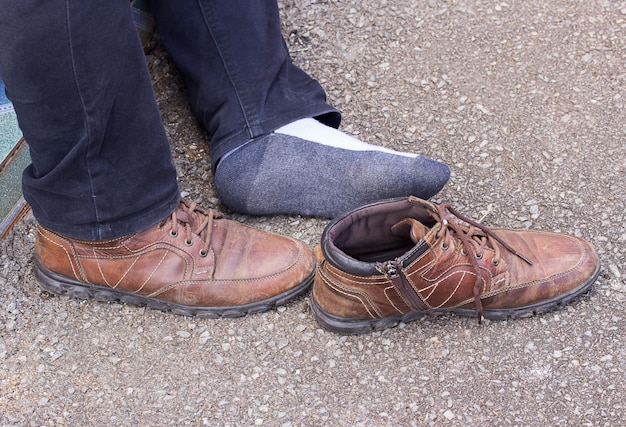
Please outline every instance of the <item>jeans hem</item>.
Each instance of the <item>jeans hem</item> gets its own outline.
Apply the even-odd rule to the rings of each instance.
[[[41,225],[51,230],[69,238],[93,241],[94,240],[112,239],[139,232],[145,230],[166,218],[174,211],[179,204],[181,197],[178,190],[175,195],[163,203],[150,209],[149,212],[142,213],[132,218],[125,218],[104,224],[98,224],[83,226],[74,226],[68,227],[39,220],[35,218]]]

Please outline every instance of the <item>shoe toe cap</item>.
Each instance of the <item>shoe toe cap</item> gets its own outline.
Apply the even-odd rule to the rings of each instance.
[[[598,274],[600,266],[598,255],[590,243],[580,238],[565,234],[537,231],[529,231],[519,232],[503,230],[497,234],[520,253],[532,261],[532,266],[515,255],[507,252],[506,257],[509,278],[507,287],[516,293],[516,300],[515,305],[525,305],[581,293],[589,287],[595,280]]]

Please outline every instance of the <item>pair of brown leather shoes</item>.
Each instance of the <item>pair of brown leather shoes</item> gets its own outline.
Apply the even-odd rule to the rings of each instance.
[[[316,251],[319,263],[310,304],[319,323],[330,330],[342,333],[361,333],[388,327],[429,314],[448,312],[497,319],[522,317],[552,309],[586,291],[599,274],[598,256],[585,240],[562,234],[534,231],[491,230],[463,216],[450,207],[410,197],[377,202],[352,211],[329,224]],[[269,309],[306,292],[313,281],[316,263],[311,248],[297,240],[267,233],[221,217],[212,211],[183,200],[177,210],[166,220],[140,233],[105,241],[81,241],[65,237],[39,226],[35,249],[35,272],[42,288],[52,293],[148,306],[181,314],[208,317],[234,317]]]

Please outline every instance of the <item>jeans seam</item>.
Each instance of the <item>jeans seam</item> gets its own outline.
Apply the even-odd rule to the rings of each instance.
[[[219,56],[229,81],[232,86],[243,117],[245,121],[248,134],[251,139],[253,136],[251,126],[246,109],[241,98],[239,89],[233,77],[230,69],[228,68],[226,59],[211,25],[203,7],[201,0],[198,0],[197,3],[208,31],[214,43]]]
[[[89,122],[86,116],[87,116],[85,104],[78,79],[78,74],[76,68],[70,19],[70,13],[68,1],[65,1],[66,11],[66,22],[68,41],[68,47],[72,71],[74,77],[74,81],[83,112],[85,132],[89,141],[88,147],[92,142],[91,130],[89,126]],[[96,224],[100,224],[99,214],[96,202],[95,201],[96,197],[93,183],[92,174],[90,169],[89,162],[87,158],[89,154],[89,150],[86,150],[85,157],[85,163],[91,191],[91,197],[93,202],[92,207],[93,207]],[[99,228],[97,233],[100,233]]]

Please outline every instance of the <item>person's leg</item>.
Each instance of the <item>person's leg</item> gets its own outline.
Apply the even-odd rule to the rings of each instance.
[[[78,0],[23,0],[19,2],[0,1],[0,71],[31,152],[33,163],[24,173],[24,193],[39,223],[36,228],[34,272],[41,287],[51,293],[144,305],[181,314],[211,317],[226,316],[233,317],[269,309],[308,291],[316,263],[310,247],[303,242],[253,229],[181,199],[169,147],[157,109],[144,57],[130,13],[128,0],[85,2]]]
[[[212,134],[211,151],[217,191],[223,203],[235,211],[253,214],[293,213],[311,215],[333,216],[344,210],[378,199],[411,194],[427,198],[439,191],[447,181],[450,172],[447,166],[422,156],[385,150],[359,141],[337,130],[340,116],[326,101],[325,93],[318,83],[292,63],[280,31],[277,1],[263,1],[251,7],[245,0],[184,0],[177,2],[153,0],[152,5],[158,31],[168,52],[180,68],[190,92],[192,110]]]
[[[275,0],[251,3],[245,0],[182,0],[175,2],[164,0],[151,0],[151,7],[159,35],[167,51],[181,71],[189,92],[192,111],[211,134],[211,156],[213,168],[224,155],[253,139],[266,135],[278,128],[300,118],[318,116],[328,124],[338,127],[340,119],[339,113],[326,103],[326,96],[320,84],[292,63],[280,31],[278,7]]]
[[[6,86],[7,95],[13,103],[19,123],[30,149],[32,163],[23,174],[23,193],[39,223],[62,234],[83,239],[101,239],[120,236],[145,229],[168,216],[178,205],[180,196],[169,146],[159,115],[145,61],[127,1],[86,2],[63,0],[23,0],[18,2],[3,1],[0,5],[0,74]]]

